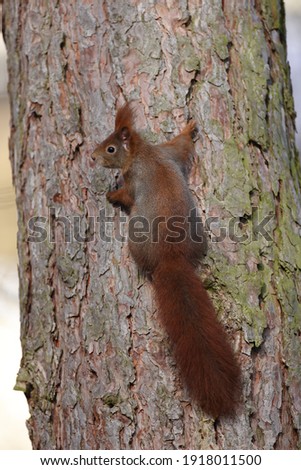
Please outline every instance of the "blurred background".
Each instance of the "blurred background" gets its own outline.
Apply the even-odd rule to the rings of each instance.
[[[1,379],[0,398],[0,449],[30,449],[31,447],[26,428],[25,422],[29,415],[26,400],[23,393],[13,390],[21,356],[21,350],[19,338],[19,317],[16,236],[17,228],[16,213],[8,152],[9,126],[9,103],[7,91],[6,52],[1,33],[0,38],[0,160],[1,164],[0,179],[0,214],[2,222],[0,229],[0,375]],[[301,154],[301,0],[286,0],[288,56],[291,67],[291,73],[297,118],[296,125],[299,132],[296,136],[297,145]]]

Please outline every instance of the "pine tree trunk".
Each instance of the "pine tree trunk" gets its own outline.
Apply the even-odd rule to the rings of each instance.
[[[300,447],[300,316],[301,222],[300,167],[294,143],[294,111],[286,53],[284,8],[282,1],[194,0],[187,2],[56,0],[4,0],[4,35],[8,51],[9,89],[12,113],[10,151],[18,210],[18,242],[20,287],[22,359],[16,387],[26,393],[31,414],[28,427],[34,449],[240,449],[292,449]],[[117,172],[93,167],[90,156],[94,146],[112,131],[116,109],[126,99],[140,100],[138,126],[151,141],[164,141],[177,133],[189,115],[197,120],[200,130],[190,184],[209,229],[209,251],[200,273],[241,362],[244,379],[244,401],[235,420],[224,419],[214,422],[192,403],[180,380],[171,352],[172,348],[160,324],[149,283],[139,276],[122,237],[124,216],[106,202],[105,195]]]

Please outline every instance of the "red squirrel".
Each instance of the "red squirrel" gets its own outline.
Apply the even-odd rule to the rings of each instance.
[[[148,275],[153,287],[161,321],[171,341],[177,365],[192,399],[199,403],[203,410],[215,418],[224,415],[233,415],[239,400],[241,390],[240,369],[233,352],[227,340],[225,331],[217,319],[213,305],[196,271],[196,267],[206,251],[206,240],[187,181],[191,159],[194,153],[193,135],[196,130],[195,121],[190,121],[181,133],[169,142],[157,145],[153,145],[144,140],[134,128],[134,112],[132,103],[127,103],[117,112],[114,132],[96,148],[92,155],[93,159],[99,161],[105,168],[122,168],[124,183],[121,188],[107,193],[108,201],[124,210],[134,222],[129,230],[129,246],[130,252],[139,268]],[[135,231],[135,224],[144,228],[138,235]]]

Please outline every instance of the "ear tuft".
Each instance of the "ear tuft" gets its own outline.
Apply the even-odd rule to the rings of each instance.
[[[127,102],[123,107],[118,110],[115,121],[115,131],[123,130],[123,128],[127,128],[129,132],[133,128],[134,124],[134,119],[133,102]]]

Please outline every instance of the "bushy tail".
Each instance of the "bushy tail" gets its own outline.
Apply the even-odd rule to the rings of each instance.
[[[240,369],[230,346],[227,341],[226,334],[222,326],[218,321],[211,301],[198,276],[191,265],[185,259],[162,261],[155,271],[153,277],[153,283],[161,319],[172,343],[177,364],[192,398],[200,404],[203,410],[214,417],[233,414],[241,393]]]

